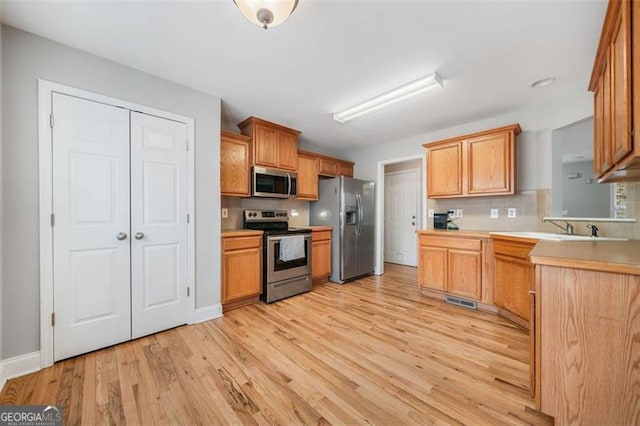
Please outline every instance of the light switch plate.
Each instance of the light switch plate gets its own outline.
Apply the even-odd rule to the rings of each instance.
[[[433,218],[434,216],[434,209],[428,209],[428,216],[429,218]]]
[[[456,217],[458,218],[462,218],[463,216],[463,209],[456,209]]]
[[[516,218],[516,208],[508,208],[507,215],[508,218]]]
[[[499,209],[495,208],[491,208],[493,209],[490,209],[490,216],[493,220],[494,219],[499,217]]]
[[[222,208],[221,210],[221,214],[222,218],[228,218],[228,209],[226,208]]]

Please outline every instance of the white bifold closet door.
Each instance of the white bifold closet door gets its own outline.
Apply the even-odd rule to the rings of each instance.
[[[55,119],[53,130],[53,207],[55,221],[53,229],[54,277],[54,359],[59,360],[186,323],[187,312],[186,137],[186,125],[113,106],[55,93],[52,97],[52,109]]]

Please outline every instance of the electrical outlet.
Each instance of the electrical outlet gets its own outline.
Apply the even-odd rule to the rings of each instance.
[[[495,208],[491,208],[493,209],[490,209],[490,216],[493,220],[494,219],[499,217],[499,209]]]
[[[434,216],[434,209],[428,209],[428,216],[429,218],[433,218]]]
[[[228,218],[228,209],[226,208],[222,208],[221,210],[221,214],[222,218]]]
[[[290,214],[292,217],[296,217],[300,215],[299,214],[297,210],[295,209],[291,209]]]
[[[508,208],[507,215],[508,218],[516,218],[516,208]]]
[[[455,214],[455,210],[448,210],[447,213],[449,219],[454,219],[456,217]]]
[[[457,218],[462,218],[463,216],[463,209],[456,209],[456,213],[455,214]]]

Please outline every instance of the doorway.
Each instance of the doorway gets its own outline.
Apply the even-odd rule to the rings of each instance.
[[[415,161],[392,164],[385,167],[384,250],[384,262],[395,263],[408,266],[417,266],[416,246],[417,242],[416,235],[419,213],[420,160]]]
[[[376,205],[376,217],[375,272],[378,276],[384,273],[384,261],[405,265],[417,266],[417,237],[415,231],[423,228],[426,218],[426,197],[425,192],[426,188],[424,180],[425,160],[425,155],[415,155],[401,158],[387,160],[378,162],[377,174]]]
[[[193,275],[193,227],[189,218],[193,203],[193,158],[187,141],[193,136],[193,120],[48,82],[40,82],[41,124],[46,117],[47,129],[41,128],[40,216],[50,220],[41,227],[41,355],[43,367],[60,360],[187,323],[191,318],[194,306],[189,284]]]

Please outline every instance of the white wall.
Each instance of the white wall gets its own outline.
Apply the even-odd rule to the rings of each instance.
[[[2,210],[3,212],[2,203],[3,198],[2,195],[2,151],[3,147],[2,140],[2,74],[2,31],[0,31],[0,391],[5,380],[4,366],[2,360],[4,359],[2,350],[3,332],[3,321],[4,309],[2,309],[3,305],[3,286],[2,249]],[[2,1],[0,0],[0,23],[2,20]]]
[[[607,184],[598,184],[597,180],[593,179],[593,160],[583,162],[561,164],[562,205],[560,215],[562,215],[562,210],[567,210],[567,216],[574,217],[580,217],[607,218],[611,217],[612,204],[611,197],[611,185]],[[579,177],[575,178],[568,178],[569,173],[578,173]],[[556,211],[551,213],[556,215]]]
[[[196,275],[195,292],[197,309],[220,303],[220,220],[219,167],[220,99],[104,59],[7,26],[2,26],[2,49],[3,125],[2,188],[3,192],[2,221],[2,281],[4,285],[2,312],[4,318],[2,359],[39,350],[39,290],[37,88],[39,78],[195,118],[195,191]],[[195,66],[198,64],[180,64],[180,66]]]

